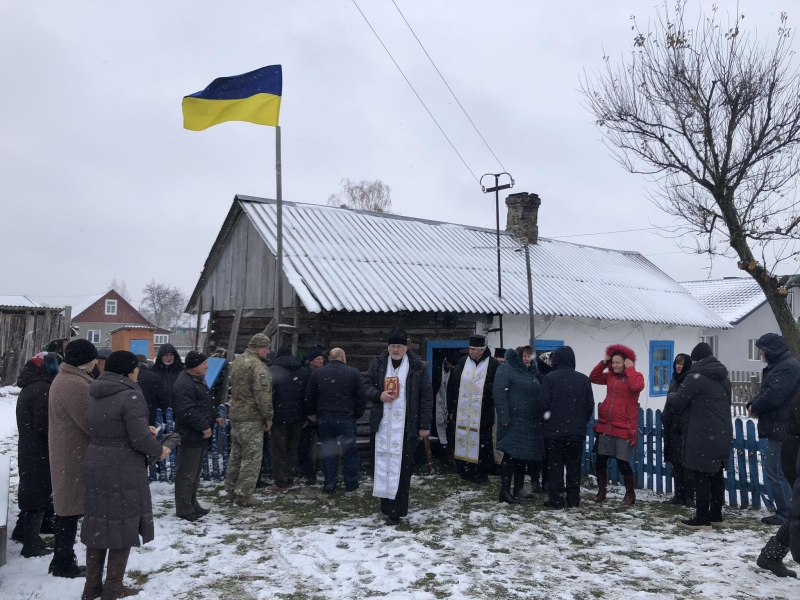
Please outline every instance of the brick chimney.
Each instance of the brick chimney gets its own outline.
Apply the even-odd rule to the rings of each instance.
[[[541,201],[537,194],[523,193],[510,194],[506,199],[507,211],[507,219],[506,230],[523,240],[527,240],[529,244],[536,244],[538,241],[538,211]]]

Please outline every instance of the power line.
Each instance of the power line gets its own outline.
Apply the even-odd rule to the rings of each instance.
[[[450,145],[475,180],[479,183],[481,182],[473,172],[448,136],[426,105],[423,100],[390,52],[380,37],[356,2],[356,0],[351,0],[386,52],[418,99]]]
[[[473,121],[449,85],[415,32],[394,0],[391,1],[415,38],[425,54],[460,108],[473,127],[476,132],[492,155],[504,171],[507,170],[490,146]]]
[[[600,232],[581,234],[574,234],[559,236],[546,236],[550,239],[560,239],[576,237],[582,237],[591,236],[612,234],[645,231],[660,229],[659,227],[649,227],[647,228],[643,228],[623,230]]]

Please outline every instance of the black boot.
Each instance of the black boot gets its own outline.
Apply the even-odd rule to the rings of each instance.
[[[108,555],[106,578],[102,591],[101,600],[114,600],[139,594],[142,590],[139,588],[129,588],[123,584],[123,580],[130,552],[130,548],[114,550],[109,550]]]
[[[55,516],[52,505],[45,511],[43,520],[42,525],[40,529],[40,533],[44,535],[52,535],[55,533],[55,529],[54,522]]]
[[[87,547],[86,552],[86,580],[81,600],[95,600],[101,596],[103,591],[103,573],[107,551],[106,549],[93,548]]]
[[[48,555],[53,552],[40,537],[40,529],[44,516],[44,512],[32,513],[34,512],[24,512],[24,540],[21,555],[26,558],[36,557]]]
[[[20,511],[14,528],[11,535],[11,540],[20,543],[24,543],[24,519],[25,511]]]
[[[774,574],[779,577],[789,577],[796,578],[797,576],[796,572],[788,569],[781,560],[776,560],[768,558],[764,552],[762,551],[757,561],[757,566],[763,569],[771,571]]]
[[[532,493],[527,491],[524,487],[524,470],[517,470],[514,474],[513,479],[514,483],[513,492],[513,496],[523,500],[529,499],[533,497]]]
[[[86,567],[78,565],[73,548],[75,541],[79,516],[73,516],[63,517],[56,514],[55,525],[55,553],[47,571],[57,577],[76,578],[85,577]]]
[[[522,500],[511,494],[511,484],[513,472],[512,473],[513,468],[509,457],[506,454],[501,465],[501,488],[498,501],[502,503],[516,504],[520,504]]]

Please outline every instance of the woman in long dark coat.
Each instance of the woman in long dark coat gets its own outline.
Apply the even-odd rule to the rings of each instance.
[[[672,464],[672,474],[675,483],[674,496],[664,503],[694,507],[694,490],[690,477],[686,476],[682,458],[683,448],[683,428],[682,424],[683,416],[681,412],[676,411],[673,400],[680,387],[692,366],[692,361],[690,356],[686,354],[678,354],[674,360],[672,377],[664,410],[662,416],[662,423],[664,435],[664,460]]]
[[[40,537],[43,520],[48,512],[52,515],[52,487],[50,475],[48,440],[48,402],[50,386],[58,372],[62,357],[54,352],[43,352],[28,360],[19,376],[17,384],[22,390],[17,401],[16,416],[19,435],[18,442],[19,483],[18,502],[20,513],[18,528],[12,535],[13,539],[21,538],[23,543],[22,556],[27,558],[47,555],[53,552]]]
[[[141,390],[136,382],[139,366],[137,357],[128,351],[116,351],[108,357],[104,371],[91,387],[86,422],[91,438],[85,461],[85,515],[81,531],[81,540],[87,547],[86,582],[82,600],[92,600],[100,596],[102,600],[109,600],[137,594],[140,590],[123,586],[123,579],[131,547],[146,543],[155,537],[146,456],[164,460],[170,451],[154,438],[155,430],[148,427],[148,408]],[[107,550],[108,560],[106,581],[103,585],[102,576]]]
[[[527,461],[542,460],[544,449],[542,430],[542,414],[540,396],[541,385],[537,377],[537,369],[533,355],[533,350],[528,346],[507,350],[504,363],[498,368],[495,378],[493,388],[498,427],[497,440],[497,449],[504,453],[501,465],[501,488],[498,501],[513,504],[519,504],[522,485]],[[514,479],[514,493],[511,492],[512,475]]]

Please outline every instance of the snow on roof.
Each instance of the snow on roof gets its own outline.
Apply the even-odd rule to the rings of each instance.
[[[93,295],[86,298],[84,300],[72,307],[72,318],[73,320],[99,300],[111,290],[108,290],[102,293]]]
[[[503,298],[497,296],[496,231],[489,229],[316,205],[284,202],[284,272],[309,312],[341,310],[361,312],[431,311],[488,314],[528,314],[528,298],[525,259],[516,237],[501,231]],[[682,325],[709,328],[728,328],[729,324],[696,300],[682,287],[638,253],[609,250],[542,238],[530,249],[536,314]],[[257,229],[272,253],[276,253],[276,201],[237,195],[235,200]]]
[[[766,297],[757,282],[751,277],[734,277],[721,279],[684,282],[680,284],[702,303],[731,324],[736,324],[766,302]]]
[[[21,295],[0,295],[0,306],[5,307],[40,307],[41,305],[31,300],[27,296]]]
[[[136,330],[140,329],[145,330],[153,330],[166,331],[167,333],[171,333],[170,331],[153,325],[123,325],[112,330],[108,332],[109,335],[119,331],[135,329]]]

